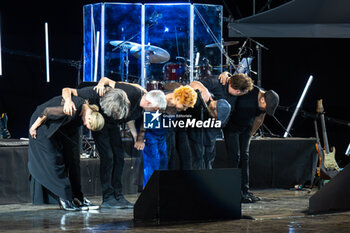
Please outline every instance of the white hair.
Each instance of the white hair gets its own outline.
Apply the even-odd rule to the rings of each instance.
[[[160,109],[161,110],[165,110],[167,105],[166,97],[164,93],[162,91],[158,90],[153,90],[149,92],[145,95],[145,100],[146,100],[151,103],[151,107],[155,107]]]
[[[116,120],[122,119],[127,117],[129,113],[130,103],[126,93],[121,89],[115,88],[117,89],[107,89],[107,91],[104,96],[103,95],[100,99],[100,104],[103,111],[106,115],[111,117]]]

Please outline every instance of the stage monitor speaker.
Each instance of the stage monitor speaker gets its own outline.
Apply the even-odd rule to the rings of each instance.
[[[309,213],[313,214],[316,213],[322,213],[340,211],[350,210],[350,188],[349,184],[350,176],[350,163],[345,168],[326,184],[316,193],[309,199]]]
[[[158,224],[175,221],[180,222],[237,219],[241,218],[241,169],[229,169],[197,170],[158,170],[154,172],[134,206],[134,222],[152,222]]]

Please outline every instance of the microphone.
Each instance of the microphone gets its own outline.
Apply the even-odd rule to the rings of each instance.
[[[208,107],[201,94],[200,90],[196,89],[195,91],[196,91],[200,101],[205,110],[209,112]]]

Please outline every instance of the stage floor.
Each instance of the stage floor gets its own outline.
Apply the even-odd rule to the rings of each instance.
[[[254,193],[263,199],[261,201],[253,204],[242,204],[242,212],[243,218],[239,220],[195,223],[178,224],[178,223],[159,226],[134,225],[133,220],[133,209],[121,210],[104,209],[92,211],[80,212],[68,212],[58,209],[58,205],[50,205],[34,206],[29,203],[21,204],[0,205],[0,232],[34,232],[38,233],[45,232],[58,232],[62,231],[75,232],[260,232],[331,232],[350,232],[350,211],[336,213],[317,215],[308,215],[307,212],[309,199],[318,189],[306,191],[295,191],[284,189],[266,189],[262,190],[254,190]],[[137,200],[137,195],[127,195],[126,198],[133,203]],[[97,204],[101,202],[101,197],[89,197],[89,199]]]

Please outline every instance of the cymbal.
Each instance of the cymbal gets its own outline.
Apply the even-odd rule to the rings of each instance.
[[[222,66],[215,66],[212,68],[218,68],[225,67],[229,67],[231,65],[227,64],[223,64]]]
[[[221,66],[213,66],[213,68],[211,69],[216,70],[221,70],[223,68],[227,68],[231,66],[229,64],[225,64]]]
[[[162,63],[167,62],[170,58],[170,54],[165,50],[159,47],[151,45],[145,45],[145,49],[146,57],[148,54],[149,58],[149,62],[152,63]],[[142,47],[141,45],[136,45],[130,49],[131,54],[137,58],[139,58],[141,57],[141,53]]]
[[[204,47],[206,48],[214,48],[222,46],[220,45],[225,46],[230,46],[239,44],[239,41],[224,41],[226,42],[222,42],[222,44],[218,43],[209,44]]]
[[[130,49],[135,46],[140,45],[140,44],[134,42],[126,41],[114,40],[116,41],[110,41],[109,43],[113,46],[122,48],[123,47],[128,48],[126,49]]]

